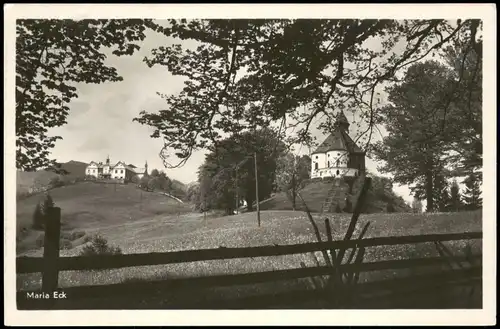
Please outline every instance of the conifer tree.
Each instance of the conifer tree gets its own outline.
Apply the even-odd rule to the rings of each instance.
[[[461,210],[462,208],[462,203],[460,191],[459,186],[456,180],[453,180],[450,190],[450,211],[456,212]]]
[[[464,181],[465,186],[466,188],[464,194],[465,208],[468,210],[476,210],[482,208],[482,202],[480,186],[480,182],[477,176],[472,172]]]

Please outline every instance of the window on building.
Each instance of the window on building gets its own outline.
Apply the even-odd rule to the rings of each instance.
[[[336,167],[339,167],[339,160],[337,160],[336,163]]]
[[[123,174],[123,170],[121,170],[122,175]]]
[[[318,156],[314,157],[317,159],[318,159]]]
[[[336,173],[336,175],[339,175],[339,170],[337,170]]]
[[[330,161],[328,161],[328,167],[330,167]]]

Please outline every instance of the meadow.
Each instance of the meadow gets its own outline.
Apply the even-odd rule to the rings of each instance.
[[[108,240],[109,245],[120,247],[124,254],[158,252],[224,247],[241,247],[294,244],[316,241],[312,225],[303,211],[267,210],[261,212],[261,227],[257,226],[256,212],[250,212],[229,216],[208,215],[205,220],[203,214],[191,211],[191,205],[183,204],[157,193],[140,191],[133,185],[115,185],[86,182],[51,190],[51,194],[55,202],[62,210],[62,232],[83,232],[87,235],[99,234]],[[316,266],[315,259],[309,254],[292,255],[246,259],[218,260],[166,265],[134,267],[99,271],[66,271],[59,274],[59,287],[154,280],[224,274],[234,274],[296,268],[303,262],[308,266]],[[354,234],[356,238],[365,223],[371,222],[365,237],[373,237],[481,231],[482,213],[472,212],[424,214],[403,213],[381,214],[362,214]],[[44,250],[36,245],[36,236],[44,233],[28,229],[35,204],[41,196],[35,196],[19,201],[17,206],[18,238],[18,255],[41,257]],[[430,257],[439,255],[431,242],[413,245],[374,247],[367,249],[364,261],[368,262],[416,257]],[[324,217],[329,217],[335,240],[342,239],[350,220],[351,214],[312,214],[325,241]],[[41,274],[18,274],[17,290],[40,288]],[[362,273],[360,282],[412,274],[409,270],[399,270]],[[462,253],[466,244],[470,245],[475,253],[481,252],[481,240],[461,241],[444,243],[456,254]],[[253,293],[270,287],[262,284],[257,287],[240,287],[236,289],[222,289],[224,296],[240,295],[244,292]],[[61,250],[60,256],[77,256],[85,244],[84,237],[79,237],[70,249]],[[293,288],[307,288],[308,284],[303,279],[293,283]],[[286,291],[291,288],[287,284],[272,285],[272,289]]]

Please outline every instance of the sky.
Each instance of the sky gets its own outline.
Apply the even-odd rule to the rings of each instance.
[[[59,162],[66,162],[72,160],[85,162],[96,161],[104,161],[109,155],[111,162],[123,161],[141,168],[147,161],[149,169],[157,168],[166,172],[168,176],[187,184],[196,180],[198,167],[203,163],[205,151],[195,151],[182,168],[172,169],[165,169],[159,154],[163,144],[161,139],[150,138],[153,129],[132,121],[143,110],[153,112],[162,108],[165,104],[157,93],[171,94],[179,92],[183,87],[183,81],[181,77],[172,76],[165,67],[157,66],[150,68],[143,62],[143,58],[150,55],[153,48],[171,43],[172,40],[163,35],[148,31],[140,50],[132,56],[108,56],[107,64],[114,66],[124,81],[98,84],[77,84],[79,97],[71,102],[66,125],[52,129],[48,134],[62,136],[62,140],[57,141],[51,156]],[[407,186],[394,185],[395,192],[409,202],[413,199]],[[370,172],[380,174],[377,168],[380,164],[367,157],[366,166]],[[320,143],[326,137],[314,128],[313,133]],[[382,138],[376,129],[373,136],[374,141]],[[299,147],[300,153],[308,153],[307,147]],[[350,134],[355,139],[357,131],[351,128]],[[187,41],[182,41],[182,46],[193,46]],[[347,118],[352,121],[352,116],[346,111]],[[383,134],[384,129],[380,127]]]

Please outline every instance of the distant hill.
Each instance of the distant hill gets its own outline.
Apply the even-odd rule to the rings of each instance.
[[[85,176],[86,163],[74,160],[64,163],[58,163],[54,168],[45,170],[40,170],[32,172],[27,172],[18,170],[16,173],[16,191],[17,195],[30,193],[35,190],[39,191],[44,189],[49,186],[50,181],[56,177],[60,177],[64,179],[73,179]]]
[[[66,176],[72,177],[81,177],[85,176],[85,171],[88,164],[83,162],[71,160],[71,161],[64,163],[58,163],[54,168],[62,174]]]

